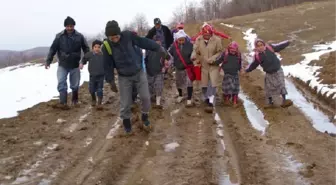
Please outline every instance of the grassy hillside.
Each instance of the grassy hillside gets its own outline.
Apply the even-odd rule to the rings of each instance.
[[[1,50],[0,51],[0,68],[11,66],[27,62],[42,62],[46,56],[49,50],[49,47],[38,47],[34,48],[22,51]]]

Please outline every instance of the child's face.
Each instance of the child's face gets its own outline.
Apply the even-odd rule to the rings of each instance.
[[[185,43],[185,38],[183,37],[178,39],[178,44],[179,44],[181,45]]]
[[[260,41],[256,43],[256,49],[259,51],[264,51],[265,50],[265,46],[263,42]]]
[[[229,48],[229,52],[232,54],[236,54],[237,52],[237,50],[233,48]]]
[[[95,45],[94,45],[93,49],[94,53],[99,53],[101,50],[101,46],[97,44]]]

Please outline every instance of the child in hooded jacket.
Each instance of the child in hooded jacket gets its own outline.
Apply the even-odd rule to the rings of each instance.
[[[146,69],[149,88],[150,94],[152,98],[155,98],[156,102],[156,106],[153,107],[155,108],[162,109],[161,100],[164,83],[164,73],[169,65],[167,59],[169,59],[169,56],[164,57],[163,58],[161,52],[146,51],[145,63]],[[161,46],[160,38],[156,35],[152,39]],[[163,47],[161,49],[165,50]]]
[[[237,106],[238,96],[240,88],[239,77],[239,72],[241,71],[242,67],[241,53],[239,52],[237,43],[233,41],[229,44],[227,48],[220,56],[216,61],[216,64],[220,65],[221,63],[221,68],[224,72],[224,75],[222,83],[222,87],[223,97],[225,105],[229,105],[230,103],[230,99],[232,99],[233,106],[235,107]]]
[[[264,41],[260,39],[256,39],[254,44],[255,46],[255,53],[254,60],[246,70],[245,69],[246,73],[250,72],[257,68],[260,64],[266,74],[265,77],[265,94],[268,101],[266,108],[274,107],[273,96],[277,96],[281,95],[283,100],[281,106],[284,107],[288,107],[293,104],[291,100],[286,100],[287,91],[285,85],[285,78],[283,70],[281,66],[281,63],[275,52],[278,52],[286,48],[290,43],[290,41],[284,41],[277,44],[268,44],[264,42]]]

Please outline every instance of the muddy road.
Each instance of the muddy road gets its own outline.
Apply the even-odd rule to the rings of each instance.
[[[213,114],[207,114],[198,100],[195,108],[185,108],[184,103],[180,104],[175,103],[176,90],[173,79],[165,80],[164,99],[164,110],[153,109],[150,116],[154,129],[149,135],[138,127],[141,123],[138,108],[134,109],[133,124],[135,135],[131,137],[124,137],[121,121],[118,117],[119,101],[118,94],[112,94],[107,87],[104,89],[105,97],[104,109],[100,111],[90,106],[90,96],[87,89],[87,82],[82,86],[80,99],[81,105],[68,111],[61,111],[53,108],[56,100],[39,104],[20,113],[17,117],[0,120],[0,185],[165,185],[292,185],[309,185],[313,184],[330,185],[335,184],[335,137],[319,130],[319,125],[326,124],[324,120],[314,118],[315,114],[297,99],[307,95],[299,91],[294,91],[295,105],[289,108],[264,109],[263,76],[262,72],[256,71],[249,75],[241,77],[242,92],[240,96],[240,105],[236,108],[223,106],[220,97],[216,103],[216,108]],[[194,98],[199,100],[200,91],[196,88]]]

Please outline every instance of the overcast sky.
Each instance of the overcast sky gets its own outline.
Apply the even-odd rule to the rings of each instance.
[[[32,48],[38,46],[49,46],[57,33],[64,29],[63,23],[66,16],[70,16],[74,18],[76,22],[76,29],[85,34],[93,35],[103,31],[107,21],[114,19],[118,21],[120,25],[131,21],[134,16],[139,12],[144,12],[151,26],[155,17],[159,17],[163,23],[168,22],[172,16],[173,10],[177,8],[185,0],[58,0],[54,1],[48,0],[9,0],[1,3],[0,10],[0,22],[1,26],[0,33],[0,50],[4,49],[13,50],[22,50]]]

